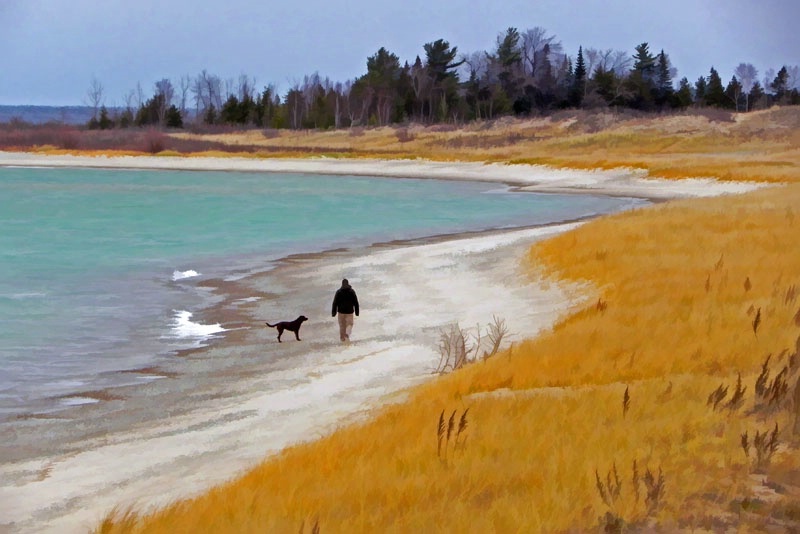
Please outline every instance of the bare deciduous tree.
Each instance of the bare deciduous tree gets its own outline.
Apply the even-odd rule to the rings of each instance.
[[[166,78],[157,81],[155,85],[155,93],[158,99],[158,107],[157,111],[159,124],[164,126],[165,120],[166,112],[170,107],[174,98],[174,88],[170,80]]]
[[[740,84],[745,95],[745,111],[749,111],[749,94],[752,89],[754,83],[756,82],[758,73],[756,69],[752,64],[746,63],[740,63],[736,68],[734,73]]]
[[[791,90],[792,89],[796,89],[800,90],[800,67],[796,66],[787,66],[787,73],[788,77],[787,82],[787,88]]]
[[[191,78],[188,74],[180,77],[179,83],[180,93],[180,108],[181,114],[184,118],[186,115],[187,107],[187,99],[188,95],[191,85]]]
[[[526,30],[521,35],[521,45],[524,67],[527,75],[535,78],[539,74],[537,71],[545,59],[544,55],[560,55],[563,51],[561,42],[556,40],[555,35],[548,35],[545,29],[539,26]]]
[[[97,120],[97,114],[99,109],[103,102],[104,96],[103,97],[104,90],[103,86],[97,79],[93,77],[90,84],[87,94],[88,103],[93,109],[93,119]]]

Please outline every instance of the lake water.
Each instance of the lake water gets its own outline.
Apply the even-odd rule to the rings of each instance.
[[[623,210],[644,203],[640,200],[597,196],[520,193],[489,183],[288,174],[29,168],[0,168],[0,422],[22,415],[49,413],[92,400],[70,394],[128,384],[132,377],[118,372],[154,365],[179,349],[205,344],[224,333],[222,326],[193,321],[194,314],[214,301],[199,282],[209,278],[235,278],[254,271],[269,269],[271,262],[291,254],[469,231],[541,225]]]

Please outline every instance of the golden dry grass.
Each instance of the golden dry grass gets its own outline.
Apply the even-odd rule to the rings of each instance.
[[[524,120],[508,118],[486,123],[477,123],[458,128],[442,125],[427,127],[417,125],[333,131],[250,131],[215,135],[173,134],[178,138],[214,141],[234,147],[263,148],[265,157],[305,156],[322,152],[331,157],[425,158],[435,160],[483,161],[537,164],[568,168],[607,169],[626,167],[646,169],[654,176],[673,179],[689,177],[714,177],[724,180],[751,180],[773,182],[794,180],[796,167],[800,164],[800,109],[789,107],[742,114],[719,113],[715,116],[688,114],[638,118],[606,112],[573,112],[554,117]]]
[[[412,390],[408,402],[379,409],[369,421],[341,429],[318,441],[289,448],[239,479],[149,516],[126,513],[97,527],[101,532],[311,532],[316,524],[322,532],[523,532],[594,531],[616,517],[633,529],[744,531],[796,528],[800,519],[800,455],[789,402],[767,410],[753,392],[764,357],[772,353],[771,378],[789,361],[800,334],[800,183],[735,196],[670,202],[595,220],[532,248],[528,265],[531,275],[585,282],[592,290],[590,304],[561,320],[551,331]],[[757,472],[741,446],[741,435],[769,431],[778,423],[780,446],[767,466]],[[750,143],[772,144],[757,159],[794,182],[798,179],[797,151],[768,138]],[[468,407],[467,426],[456,448],[451,437],[441,458],[437,453],[437,423],[441,414],[461,416]],[[707,404],[709,396],[722,383],[733,389],[739,372],[746,390],[742,407],[715,410]],[[666,483],[656,505],[650,511],[643,479],[647,469],[657,477],[660,468]],[[619,496],[605,504],[597,487],[597,475],[606,490],[615,468],[621,483]],[[727,156],[715,151],[706,155],[721,166]],[[797,364],[792,369],[792,387],[798,376]],[[640,482],[633,485],[634,460]],[[686,165],[700,165],[705,153]],[[795,161],[783,167],[771,164],[777,161]],[[640,129],[667,128],[645,123]],[[628,410],[622,409],[627,389]]]

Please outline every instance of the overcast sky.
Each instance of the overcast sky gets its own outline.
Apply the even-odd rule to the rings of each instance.
[[[664,49],[677,71],[677,79],[685,76],[692,82],[715,66],[726,84],[741,61],[755,64],[761,80],[768,69],[800,64],[800,0],[393,0],[222,0],[214,2],[203,0],[0,0],[0,104],[76,105],[88,103],[87,93],[93,78],[103,85],[106,106],[123,105],[125,96],[140,83],[147,97],[152,96],[155,82],[168,77],[176,86],[180,76],[199,74],[203,69],[224,79],[237,79],[243,74],[255,79],[257,89],[273,83],[282,95],[294,83],[315,72],[334,81],[345,81],[366,73],[366,59],[383,46],[404,61],[413,62],[417,54],[424,58],[423,44],[444,38],[461,53],[494,50],[497,36],[511,26],[523,31],[538,26],[555,35],[569,55],[575,56],[579,46],[633,52],[636,45],[647,41],[653,54]]]

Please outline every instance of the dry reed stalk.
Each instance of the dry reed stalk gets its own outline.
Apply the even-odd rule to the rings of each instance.
[[[716,411],[719,404],[727,395],[728,390],[728,386],[724,386],[724,384],[720,384],[717,389],[710,394],[707,400],[707,405],[712,405],[712,410]]]
[[[438,423],[437,428],[437,457],[441,458],[441,451],[442,443],[444,435],[444,410],[442,410]]]
[[[767,384],[769,377],[769,362],[771,358],[771,354],[769,354],[762,365],[760,374],[757,378],[755,385],[755,391],[757,396],[762,397],[766,397],[767,388]]]
[[[648,514],[655,512],[658,507],[660,502],[663,497],[665,488],[665,481],[661,467],[660,466],[657,479],[650,470],[649,467],[646,471],[644,477],[644,482],[647,489],[647,494],[645,502],[648,507]]]
[[[754,468],[756,472],[761,472],[769,463],[778,446],[778,437],[779,429],[777,421],[772,432],[766,431],[761,433],[757,430],[753,442],[753,447],[756,452],[756,457],[754,461]]]
[[[798,378],[794,390],[793,399],[794,417],[794,421],[793,432],[796,436],[800,434],[800,378]]]
[[[446,445],[449,444],[450,439],[455,425],[455,417],[457,410],[454,410],[449,418],[448,423],[446,438]]]
[[[467,427],[467,414],[470,408],[467,408],[462,414],[460,418],[457,431],[455,440],[456,446],[458,446],[460,437]],[[464,447],[466,440],[466,436],[462,444],[462,448]]]
[[[744,394],[747,388],[742,386],[741,373],[738,373],[737,380],[736,388],[732,396],[726,405],[727,408],[733,411],[737,409],[742,405],[744,398]]]
[[[630,403],[629,387],[627,385],[623,396],[623,418],[625,417],[629,409]]]
[[[787,381],[788,371],[788,367],[784,366],[783,368],[773,380],[768,389],[768,406],[779,406],[788,392],[789,387]]]
[[[753,321],[752,326],[755,335],[757,336],[757,331],[759,326],[761,322],[761,309],[760,306],[757,310],[756,315]]]

